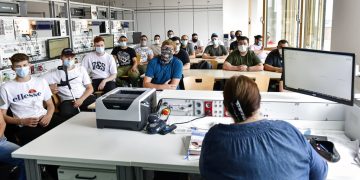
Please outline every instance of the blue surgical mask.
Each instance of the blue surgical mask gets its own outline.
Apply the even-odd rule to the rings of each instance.
[[[186,46],[188,43],[188,41],[186,40],[181,40],[181,42],[182,46]]]
[[[262,41],[259,41],[258,44],[258,46],[262,46]]]
[[[213,45],[215,45],[215,46],[219,45],[219,41],[217,40],[213,40]]]
[[[70,67],[74,65],[75,63],[75,61],[71,59],[68,59],[64,60],[64,61],[63,65],[67,67]]]
[[[26,77],[29,73],[30,70],[29,66],[25,66],[27,67],[15,68],[15,71],[18,77],[22,78]]]
[[[105,47],[97,47],[95,48],[96,52],[101,54],[104,53],[105,49]]]
[[[126,47],[127,43],[125,42],[119,42],[119,46],[124,47]]]

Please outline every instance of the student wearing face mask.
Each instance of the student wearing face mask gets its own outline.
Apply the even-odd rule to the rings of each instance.
[[[277,48],[271,51],[266,58],[264,65],[264,70],[269,71],[282,73],[283,67],[282,48],[284,47],[288,47],[288,41],[286,40],[280,40],[278,43],[278,44]],[[275,80],[270,80],[269,85],[269,90],[267,91],[275,92],[279,91],[283,91],[282,80],[279,82]]]
[[[150,47],[153,52],[154,56],[155,57],[161,55],[161,48],[160,35],[155,35],[154,38],[154,45],[153,43]]]
[[[182,75],[182,71],[183,67],[182,63],[178,58],[174,57],[176,45],[172,40],[167,40],[162,43],[161,52],[161,56],[153,58],[149,63],[145,75],[143,83],[143,87],[148,88],[153,88],[161,90],[166,89],[177,89]]]
[[[224,63],[223,68],[224,70],[241,71],[261,71],[263,70],[263,66],[261,61],[256,55],[253,51],[249,50],[248,46],[249,40],[248,38],[244,36],[239,36],[241,37],[237,37],[238,46],[237,50],[234,50],[226,59]]]
[[[88,71],[92,80],[92,85],[95,91],[104,91],[104,93],[106,93],[116,88],[115,80],[116,78],[117,70],[116,63],[113,57],[105,51],[105,40],[100,36],[98,36],[94,38],[94,40],[95,52],[92,52],[86,55],[83,59],[81,63]]]
[[[188,54],[190,59],[191,58],[195,58],[195,52],[193,44],[189,42],[188,36],[187,35],[183,35],[181,38],[181,49],[186,51]]]
[[[213,44],[206,47],[202,56],[203,59],[209,59],[224,58],[228,54],[226,49],[225,46],[221,45],[217,34],[213,33],[211,37],[212,43]]]
[[[230,45],[230,51],[229,49],[230,53],[235,50],[237,49],[238,45],[237,40],[238,37],[242,36],[242,31],[241,30],[237,30],[235,33],[235,37],[236,41],[235,39]]]
[[[146,72],[146,68],[148,63],[154,56],[153,51],[147,45],[147,43],[148,39],[146,35],[142,35],[141,38],[140,45],[135,48],[135,51],[138,57],[140,57],[139,62],[138,69],[140,74],[144,74]]]
[[[230,41],[232,42],[236,40],[236,36],[234,31],[230,31]]]
[[[24,145],[43,134],[54,127],[63,122],[63,120],[57,116],[53,114],[55,109],[51,96],[52,96],[48,83],[43,78],[33,77],[30,74],[30,65],[29,58],[27,55],[20,53],[16,53],[10,59],[12,64],[11,68],[16,72],[16,76],[14,80],[9,81],[2,85],[0,91],[1,98],[3,102],[0,108],[7,124],[11,124],[19,126],[19,130],[17,136],[20,141],[20,145]],[[12,113],[12,116],[7,115],[9,107]],[[44,107],[44,102],[46,105],[46,110]]]
[[[44,76],[50,86],[53,94],[59,95],[61,102],[59,108],[61,116],[67,119],[79,113],[78,109],[80,108],[81,111],[90,111],[86,108],[96,100],[95,96],[92,94],[94,90],[92,85],[91,80],[85,67],[79,64],[75,64],[75,54],[71,48],[65,48],[62,52],[60,57],[63,63],[62,67],[49,72]],[[68,83],[71,85],[71,91],[69,88]],[[68,76],[66,77],[65,69],[67,72]],[[77,99],[74,102],[73,98]]]
[[[170,39],[175,36],[173,30],[168,30],[167,35],[169,39]]]
[[[174,56],[176,57],[182,62],[183,66],[183,70],[188,69],[190,69],[190,59],[188,54],[185,50],[181,49],[181,47],[180,38],[176,36],[170,39],[176,44],[175,52]]]
[[[267,55],[263,50],[264,50],[264,47],[262,43],[263,41],[261,40],[263,40],[261,35],[258,35],[254,36],[255,43],[254,44],[250,46],[250,50],[254,51],[255,53],[259,58],[259,59],[264,60],[265,60],[265,59]]]
[[[282,52],[282,48],[284,47],[288,47],[288,41],[286,40],[280,40],[276,49],[272,50],[268,55],[265,61],[264,66],[264,70],[268,71],[277,72],[282,72],[283,65]]]
[[[204,49],[204,46],[201,40],[199,38],[198,40],[198,35],[197,33],[193,33],[192,35],[192,39],[189,42],[193,44],[196,56],[199,54],[202,54]]]
[[[124,81],[119,78],[123,76],[128,76],[131,83],[133,87],[137,87],[140,76],[140,74],[138,68],[138,63],[136,59],[136,53],[134,49],[127,46],[127,42],[128,40],[126,36],[121,36],[119,40],[119,42],[120,46],[114,48],[111,54],[112,54],[115,59],[118,63],[119,65],[117,71],[117,78],[116,82],[118,86],[124,86],[125,82]]]

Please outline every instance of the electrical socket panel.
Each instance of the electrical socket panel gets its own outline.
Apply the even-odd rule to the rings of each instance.
[[[217,100],[207,100],[185,99],[177,99],[163,98],[161,104],[160,109],[161,109],[165,107],[171,107],[171,114],[175,116],[206,116],[221,117],[225,117],[229,116],[225,109],[223,105],[223,101]]]

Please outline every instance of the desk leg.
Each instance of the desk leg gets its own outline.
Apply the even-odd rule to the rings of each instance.
[[[143,180],[143,172],[142,168],[138,167],[131,167],[117,166],[116,169],[117,179],[120,180]]]
[[[38,165],[36,160],[26,159],[24,160],[25,164],[25,167],[27,180],[41,180],[41,174],[40,172],[39,165]]]

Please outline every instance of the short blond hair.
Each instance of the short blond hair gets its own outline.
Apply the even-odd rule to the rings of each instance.
[[[167,40],[163,41],[162,46],[162,47],[166,45],[174,46],[173,47],[173,49],[176,49],[176,43],[173,41],[169,39],[170,40]]]

